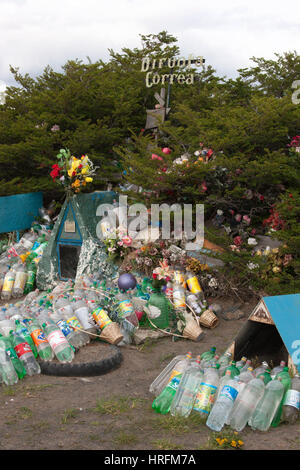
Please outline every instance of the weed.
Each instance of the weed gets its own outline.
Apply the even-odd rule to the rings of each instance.
[[[61,421],[63,425],[68,423],[70,419],[74,419],[78,415],[78,411],[77,409],[71,408],[72,409],[67,409],[65,410]]]
[[[132,433],[124,431],[121,431],[118,435],[114,440],[114,443],[117,445],[128,445],[135,444],[138,442],[138,438]]]
[[[155,447],[156,448],[162,450],[178,450],[183,449],[183,447],[174,443],[167,439],[160,439],[158,440],[152,442],[152,443]]]

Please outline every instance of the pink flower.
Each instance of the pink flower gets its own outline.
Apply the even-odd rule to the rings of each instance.
[[[250,225],[251,220],[249,216],[245,215],[244,214],[243,219],[247,224],[248,225]]]
[[[122,242],[125,244],[123,245],[130,246],[132,242],[132,238],[128,236],[126,236],[122,238]]]
[[[242,238],[240,236],[236,236],[233,240],[235,245],[238,246],[238,247],[242,245]]]
[[[170,154],[171,153],[171,149],[167,147],[166,147],[162,149],[162,152],[165,154]]]
[[[152,160],[158,160],[163,161],[163,158],[162,157],[155,154],[152,154]]]
[[[242,220],[242,215],[240,214],[236,214],[235,219],[238,223],[239,222]]]

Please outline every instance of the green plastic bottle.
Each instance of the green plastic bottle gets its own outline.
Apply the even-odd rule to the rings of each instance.
[[[256,378],[263,378],[264,384],[266,385],[272,380],[271,375],[271,369],[269,368],[267,369],[263,372],[262,372],[256,376],[258,377]]]
[[[164,329],[169,328],[169,316],[171,305],[169,301],[164,294],[156,290],[152,292],[146,306],[148,317],[151,321],[157,328]],[[150,322],[151,327],[154,328],[151,324]]]
[[[280,378],[282,384],[284,388],[284,393],[281,401],[278,407],[275,415],[271,424],[271,427],[277,427],[280,423],[283,409],[283,405],[285,397],[289,389],[291,388],[292,380],[289,373],[289,369],[288,367],[284,367],[282,371],[277,374],[275,378],[276,379]]]
[[[24,290],[24,296],[33,290],[34,290],[35,284],[36,275],[37,267],[35,263],[34,262],[30,262],[28,265],[28,275]]]
[[[26,342],[28,343],[36,359],[38,357],[38,353],[37,348],[34,343],[29,331],[25,325],[20,323],[20,320],[16,320],[15,322],[16,328],[15,326],[15,331],[19,336],[23,337]]]
[[[225,370],[223,374],[224,377],[224,374],[225,376],[226,370],[230,370],[231,372],[231,378],[233,378],[235,376],[240,374],[240,370],[236,367],[236,361],[231,361],[231,363]]]
[[[205,360],[211,359],[215,356],[216,348],[216,347],[214,346],[209,349],[211,350],[206,351],[200,355],[201,361],[202,359]]]
[[[158,413],[162,414],[166,414],[169,412],[174,398],[182,376],[182,374],[177,374],[179,375],[174,376],[158,397],[154,400],[152,404],[152,408]]]
[[[23,365],[21,361],[19,359],[14,348],[10,337],[4,336],[0,333],[0,347],[1,349],[5,349],[10,358],[16,372],[19,379],[23,379],[24,378],[26,374],[26,370]]]

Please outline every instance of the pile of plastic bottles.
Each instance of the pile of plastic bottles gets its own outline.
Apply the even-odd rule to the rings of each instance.
[[[35,282],[37,266],[42,256],[51,234],[51,231],[44,226],[37,226],[37,225],[22,236],[19,242],[7,247],[0,257],[0,289],[1,299],[8,301],[12,298],[19,298],[33,290],[35,286]]]
[[[236,431],[242,431],[247,424],[254,430],[266,431],[271,427],[276,427],[282,422],[294,423],[297,419],[300,406],[300,379],[299,375],[292,376],[284,361],[277,366],[271,369],[266,361],[259,366],[253,369],[250,361],[244,357],[237,361],[233,361],[230,352],[225,352],[219,357],[216,353],[216,348],[214,347],[193,359],[190,352],[185,356],[181,355],[177,356],[172,360],[152,383],[149,390],[156,397],[153,402],[152,407],[156,412],[163,414],[169,413],[173,416],[180,416],[187,417],[192,413],[199,413],[205,420],[207,426],[214,431],[221,431],[224,425],[228,425]]]

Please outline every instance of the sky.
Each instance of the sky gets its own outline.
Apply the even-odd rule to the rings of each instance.
[[[7,86],[16,84],[8,66],[18,67],[21,74],[27,73],[33,77],[40,75],[48,64],[56,71],[62,71],[61,67],[69,60],[78,58],[87,63],[87,55],[93,61],[100,59],[109,60],[108,48],[120,53],[123,47],[130,48],[141,47],[140,34],[155,34],[164,30],[177,38],[181,56],[187,57],[191,54],[204,57],[207,65],[211,65],[220,75],[234,78],[238,74],[236,69],[252,66],[251,57],[262,57],[275,60],[275,53],[283,53],[300,49],[300,0],[252,0],[247,2],[239,0],[148,0],[41,0],[0,0],[0,92]]]

